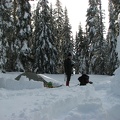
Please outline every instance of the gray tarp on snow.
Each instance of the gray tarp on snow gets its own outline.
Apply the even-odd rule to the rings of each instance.
[[[20,80],[21,76],[25,76],[30,80],[40,81],[44,83],[44,87],[47,87],[48,82],[44,80],[41,76],[36,74],[36,73],[29,72],[25,72],[19,75],[14,79],[19,80]]]

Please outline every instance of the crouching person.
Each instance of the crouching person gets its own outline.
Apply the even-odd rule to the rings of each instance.
[[[89,81],[89,76],[85,74],[81,74],[83,75],[78,78],[78,79],[80,83],[80,85],[84,85],[89,84],[87,83],[93,84],[93,82]]]

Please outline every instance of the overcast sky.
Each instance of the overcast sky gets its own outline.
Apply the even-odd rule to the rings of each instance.
[[[86,12],[88,8],[88,0],[59,0],[61,1],[61,5],[64,11],[65,5],[68,11],[68,15],[70,22],[70,23],[72,27],[73,34],[74,36],[77,30],[78,32],[78,27],[80,23],[81,23],[83,30],[84,30],[86,22],[86,13],[88,12]],[[106,18],[104,22],[106,23],[105,26],[108,26],[108,0],[102,0],[102,6],[105,11],[106,16],[105,14],[105,16]],[[48,0],[50,4],[51,3],[53,4],[53,8],[56,2],[56,0]],[[34,0],[34,2],[32,0],[32,3],[35,3],[35,1],[36,1],[38,0]],[[106,28],[107,30],[107,27]]]
[[[88,0],[60,0],[61,2],[61,4],[64,10],[65,6],[66,6],[68,11],[68,15],[70,22],[70,24],[72,25],[72,29],[74,36],[75,34],[78,29],[78,27],[81,21],[81,23],[84,30],[85,26],[86,22],[85,24],[86,18],[86,13],[88,6]],[[107,20],[106,18],[105,22],[108,23],[108,4],[108,0],[102,0],[102,4],[103,8],[105,11],[106,16],[104,17],[107,17]],[[50,2],[48,3],[53,3],[54,6],[56,2],[56,0],[47,0]],[[107,24],[105,25],[107,26]]]

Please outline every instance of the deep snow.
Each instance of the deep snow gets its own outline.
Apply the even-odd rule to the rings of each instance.
[[[21,73],[12,73],[0,74],[0,120],[120,120],[120,113],[119,115],[120,107],[120,94],[119,92],[120,88],[120,84],[119,80],[120,76],[120,68],[115,71],[115,76],[89,75],[91,80],[95,84],[87,84],[87,86],[78,86],[77,84],[79,83],[77,79],[80,75],[73,75],[70,82],[70,87],[65,86],[64,75],[62,74],[56,74],[58,75],[50,74],[42,74],[41,76],[48,81],[52,81],[53,83],[62,84],[64,85],[64,86],[56,88],[47,88],[43,87],[43,83],[34,81],[29,81],[26,77],[22,77],[20,81],[15,81],[14,78]]]

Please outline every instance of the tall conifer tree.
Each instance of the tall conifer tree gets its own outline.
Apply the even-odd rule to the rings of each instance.
[[[65,11],[64,16],[65,14],[64,18],[63,31],[63,36],[64,38],[62,42],[62,48],[64,55],[67,55],[69,51],[70,52],[73,52],[73,48],[74,44],[72,40],[72,36],[71,25],[70,26],[68,15],[67,9],[65,6],[65,10],[64,13]],[[65,60],[65,56],[63,57]]]
[[[55,41],[56,47],[58,51],[58,55],[57,59],[58,57],[57,62],[58,60],[57,67],[57,71],[58,73],[62,73],[63,69],[60,67],[64,65],[62,64],[63,60],[63,57],[62,57],[64,53],[62,53],[62,45],[64,37],[63,38],[64,34],[63,32],[64,18],[64,14],[61,4],[60,0],[56,0],[56,2],[54,12],[53,14],[55,18],[55,31],[56,29],[55,36]]]
[[[10,0],[1,0],[0,3],[0,69],[3,71],[5,71],[7,67],[8,57],[9,54],[8,53],[10,50],[11,49],[9,45],[10,45],[9,43],[11,42],[12,38],[13,24],[13,20],[11,16],[12,16],[11,11],[12,13],[12,1]]]
[[[115,12],[114,10],[114,6],[111,0],[109,0],[109,27],[108,32],[107,39],[109,46],[108,54],[109,56],[108,55],[109,59],[108,57],[107,67],[108,65],[107,70],[107,74],[108,74],[112,75],[116,68],[117,68],[118,64],[118,58],[116,50],[117,40],[116,31],[115,24],[115,20],[114,16]]]
[[[78,33],[76,33],[75,46],[76,54],[75,55],[76,69],[76,73],[80,73],[78,72],[82,73],[83,72],[82,67],[82,65],[85,63],[83,62],[85,53],[84,54],[85,50],[84,52],[85,47],[85,43],[84,39],[83,32],[81,25],[81,23],[79,26]]]
[[[16,39],[14,43],[14,49],[16,52],[17,56],[16,65],[16,69],[19,70],[25,71],[29,68],[26,66],[30,63],[28,63],[28,58],[30,55],[30,46],[29,42],[30,43],[29,39],[31,35],[31,17],[30,8],[31,10],[30,4],[28,0],[17,0],[16,2],[17,6],[16,11],[17,9],[17,13],[16,16],[17,14],[16,27],[17,27],[16,30],[16,35],[17,35]]]
[[[36,42],[35,49],[35,69],[37,69],[37,72],[42,73],[55,73],[56,69],[56,59],[57,51],[54,44],[54,38],[55,40],[53,33],[51,29],[52,29],[50,22],[51,24],[51,18],[50,9],[48,5],[48,1],[46,0],[40,0],[38,3],[36,12],[35,31],[35,44]]]
[[[62,64],[63,64],[63,60],[64,61],[66,57],[69,52],[73,53],[73,49],[74,45],[72,34],[71,28],[71,24],[70,26],[68,15],[67,9],[65,6],[64,17],[63,32],[63,38],[61,46],[62,50],[61,48],[62,55],[62,59],[61,57]],[[61,65],[63,66],[65,65],[63,65]]]
[[[104,45],[103,29],[104,30],[102,19],[103,19],[101,5],[102,7],[101,2],[101,0],[89,0],[89,7],[87,11],[87,22],[86,27],[87,37],[89,45],[89,62],[88,60],[89,73],[105,74],[104,73],[104,50],[103,52]]]

